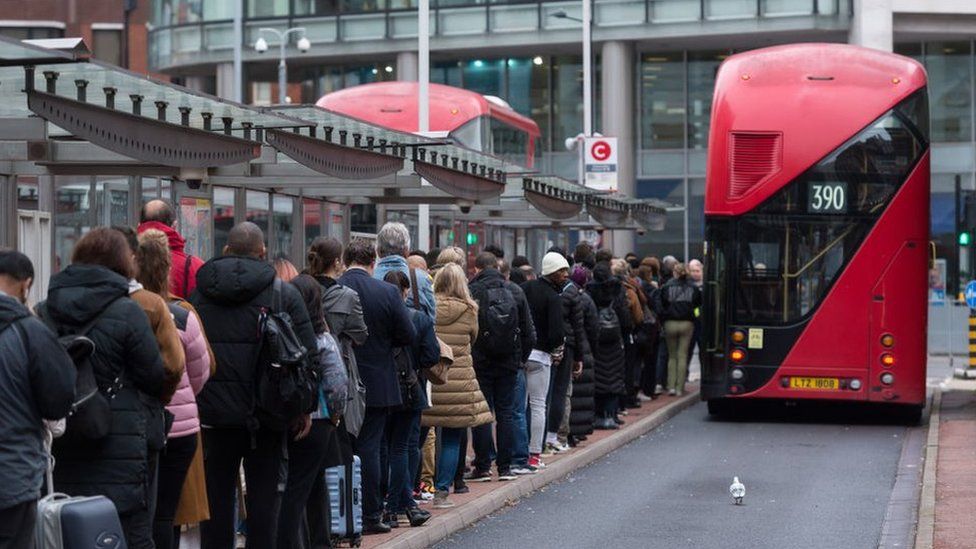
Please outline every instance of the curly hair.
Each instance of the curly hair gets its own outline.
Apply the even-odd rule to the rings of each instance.
[[[170,283],[171,257],[167,235],[158,229],[149,229],[138,236],[138,245],[136,253],[136,259],[138,266],[137,280],[146,290],[155,293],[168,300]]]

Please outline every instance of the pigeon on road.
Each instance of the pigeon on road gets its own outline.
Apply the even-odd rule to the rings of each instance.
[[[737,476],[733,478],[733,481],[729,488],[729,492],[734,501],[737,506],[741,504],[746,492],[745,486],[740,482]]]

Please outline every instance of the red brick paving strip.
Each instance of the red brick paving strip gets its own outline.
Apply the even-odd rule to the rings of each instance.
[[[383,549],[401,546],[416,547],[426,545],[415,537],[419,530],[428,530],[424,534],[432,541],[436,542],[494,512],[500,506],[496,498],[505,487],[538,489],[558,478],[543,478],[542,474],[522,476],[518,480],[501,482],[495,477],[494,481],[481,483],[468,483],[470,490],[469,494],[456,495],[452,493],[449,498],[457,505],[453,508],[444,510],[431,510],[429,504],[421,507],[432,512],[433,517],[426,525],[416,528],[402,526],[393,530],[390,534],[366,536],[362,546],[367,549],[376,548]],[[635,428],[648,427],[649,422],[640,422],[665,408],[673,409],[674,413],[697,401],[697,384],[688,384],[687,389],[690,394],[682,398],[671,397],[664,395],[654,401],[644,402],[641,408],[629,410],[629,415],[624,416],[625,424],[620,430],[596,431],[583,443],[571,451],[560,455],[544,457],[543,461],[551,467],[570,457],[579,455],[599,442],[613,436],[621,443],[606,447],[607,452],[630,441]],[[572,471],[560,471],[562,477]]]
[[[945,391],[942,396],[936,488],[934,549],[976,549],[976,393],[970,390]]]

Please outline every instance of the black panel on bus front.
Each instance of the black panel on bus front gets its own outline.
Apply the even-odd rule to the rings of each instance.
[[[737,383],[739,394],[755,391],[768,383],[791,350],[811,318],[902,184],[928,149],[926,91],[922,89],[898,104],[749,213],[735,217],[706,216],[706,265],[703,312],[703,399],[716,398],[732,392],[729,372],[733,365],[728,357],[736,346],[748,353],[741,365],[746,377]],[[763,329],[762,349],[748,349],[748,340],[735,346],[730,339],[734,329],[741,329],[748,334],[749,328]]]

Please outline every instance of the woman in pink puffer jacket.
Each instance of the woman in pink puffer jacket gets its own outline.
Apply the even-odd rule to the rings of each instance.
[[[153,527],[153,539],[157,547],[174,547],[175,541],[174,520],[187,474],[197,450],[200,427],[196,398],[211,374],[212,357],[202,325],[193,307],[184,300],[174,298],[169,292],[170,252],[166,234],[151,228],[139,235],[139,245],[136,256],[139,268],[138,280],[146,290],[160,295],[167,303],[180,337],[186,361],[184,372],[176,391],[166,408],[173,418],[166,445],[159,456],[157,483],[157,501]]]

